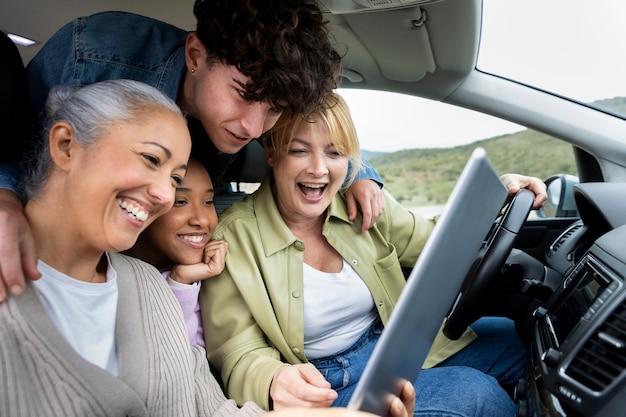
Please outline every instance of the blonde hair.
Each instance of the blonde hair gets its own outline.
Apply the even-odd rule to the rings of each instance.
[[[359,142],[355,127],[347,104],[343,98],[333,91],[325,96],[319,110],[307,115],[284,112],[272,129],[267,132],[264,137],[264,145],[281,158],[286,155],[294,137],[294,133],[302,123],[321,123],[325,125],[329,133],[331,142],[339,153],[348,156],[352,164],[344,185],[347,186],[351,184],[362,165]]]

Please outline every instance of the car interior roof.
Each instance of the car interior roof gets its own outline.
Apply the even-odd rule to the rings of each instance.
[[[406,7],[413,0],[403,0],[401,8],[393,7],[384,10],[380,7],[371,7],[376,13],[359,10],[351,13],[331,12],[332,5],[343,3],[335,0],[318,0],[329,22],[339,51],[346,54],[344,60],[344,73],[340,86],[403,92],[441,100],[457,87],[465,74],[474,68],[478,49],[480,13],[480,1],[455,0],[435,1],[414,0],[418,5]],[[18,46],[23,59],[26,65],[49,37],[63,25],[74,18],[107,10],[122,10],[149,16],[188,30],[195,29],[195,19],[192,12],[194,0],[139,0],[130,2],[119,0],[59,0],[43,2],[39,0],[23,0],[4,5],[0,21],[0,30],[37,40],[38,44],[30,47]],[[390,49],[385,39],[394,38],[394,48]],[[364,4],[370,2],[346,0],[351,4]],[[392,6],[400,0],[388,1]],[[479,19],[467,19],[475,15]],[[445,14],[445,19],[437,18]]]

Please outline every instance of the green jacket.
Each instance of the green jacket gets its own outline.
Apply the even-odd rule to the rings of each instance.
[[[244,201],[236,203],[222,214],[213,238],[226,240],[229,244],[225,270],[221,275],[203,282],[200,297],[203,324],[205,329],[207,353],[212,364],[220,370],[227,396],[241,403],[252,400],[267,409],[269,405],[269,389],[274,374],[287,363],[292,364],[307,362],[304,352],[303,243],[294,236],[281,218],[271,192],[270,181],[266,179],[259,190]],[[361,222],[360,217],[354,222],[349,220],[344,196],[340,194],[335,197],[328,210],[323,232],[328,241],[352,266],[369,288],[382,322],[386,323],[405,284],[405,279],[401,266],[413,267],[434,226],[434,220],[427,220],[406,209],[385,192],[385,210],[374,226],[366,233],[360,233]],[[476,336],[470,329],[460,340],[452,342],[440,333],[424,367],[431,367],[463,348]]]

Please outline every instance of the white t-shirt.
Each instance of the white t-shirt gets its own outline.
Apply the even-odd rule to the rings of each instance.
[[[38,261],[38,268],[42,275],[40,279],[33,282],[49,315],[61,333],[75,350],[79,354],[88,361],[118,376],[118,361],[116,352],[115,331],[118,291],[116,280],[117,276],[107,256],[107,283],[89,283],[77,280],[56,270],[42,261]]]
[[[304,340],[305,354],[309,360],[330,356],[338,353],[352,346],[377,318],[377,314],[372,296],[364,282],[352,267],[344,260],[342,270],[338,273],[328,273],[317,270],[308,265],[304,264]]]

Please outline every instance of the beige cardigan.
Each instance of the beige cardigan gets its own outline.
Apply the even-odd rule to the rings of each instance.
[[[30,284],[22,295],[9,298],[0,305],[0,416],[148,416],[152,417],[193,416],[258,416],[263,411],[251,402],[239,410],[232,400],[227,400],[210,372],[203,349],[189,345],[179,305],[156,269],[140,261],[118,254],[111,254],[111,261],[117,273],[119,293],[116,329],[117,350],[120,370],[119,378],[86,361],[72,349],[49,318],[34,287]]]

